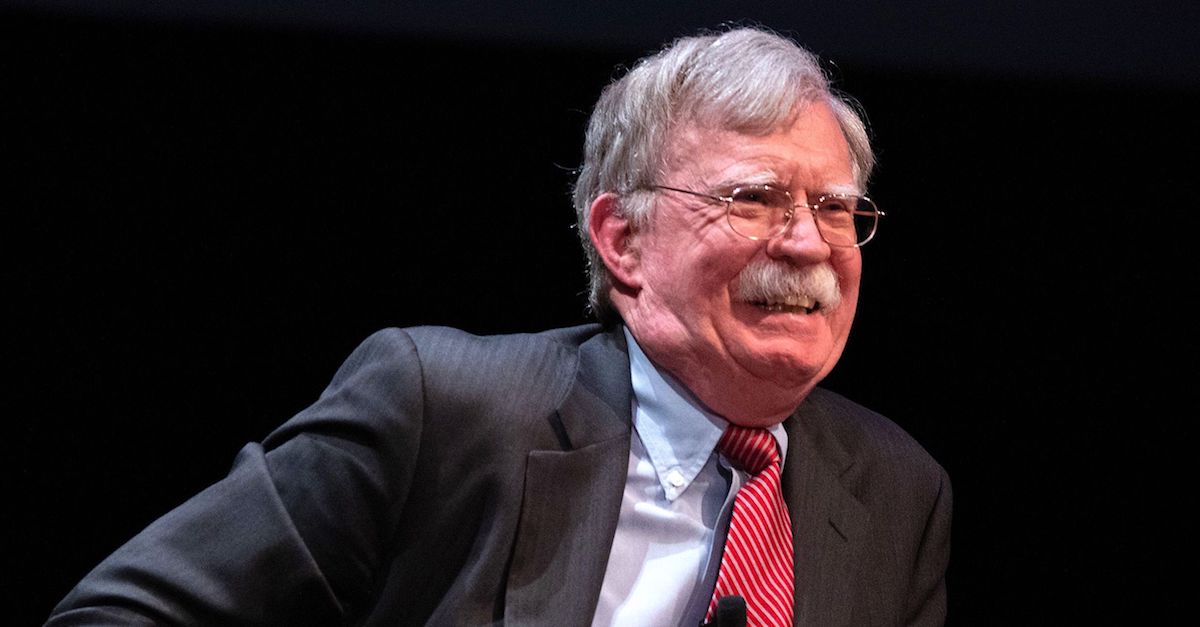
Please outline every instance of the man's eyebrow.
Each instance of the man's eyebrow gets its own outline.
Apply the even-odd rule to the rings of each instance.
[[[740,174],[722,179],[710,185],[709,189],[716,191],[728,192],[739,186],[756,185],[770,185],[792,192],[792,185],[782,176],[778,172],[768,169],[764,169]],[[856,183],[821,183],[803,187],[809,196],[832,195],[861,195],[865,193]]]
[[[713,185],[711,189],[722,190],[731,190],[736,187],[750,185],[770,185],[784,187],[780,176],[775,172],[767,170],[759,171],[724,179]]]

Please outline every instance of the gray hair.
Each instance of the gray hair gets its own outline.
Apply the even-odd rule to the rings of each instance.
[[[864,190],[875,161],[864,120],[854,101],[832,89],[815,56],[789,39],[761,28],[739,28],[722,33],[680,38],[656,54],[642,59],[630,71],[604,88],[588,123],[582,165],[573,191],[579,234],[587,257],[589,281],[589,304],[594,314],[605,323],[617,319],[608,294],[611,278],[588,234],[589,207],[598,196],[609,191],[619,195],[618,210],[636,229],[644,225],[653,206],[653,195],[639,192],[659,182],[664,165],[667,138],[679,123],[695,123],[704,127],[765,136],[793,121],[802,106],[822,100],[831,106],[850,148],[856,182]]]

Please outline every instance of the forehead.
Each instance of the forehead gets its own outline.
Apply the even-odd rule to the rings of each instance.
[[[815,102],[802,109],[787,123],[767,134],[752,134],[691,124],[681,124],[669,135],[665,153],[665,172],[668,183],[702,185],[709,189],[725,185],[745,183],[773,183],[795,188],[820,188],[824,191],[856,191],[850,149],[832,109],[824,102]]]

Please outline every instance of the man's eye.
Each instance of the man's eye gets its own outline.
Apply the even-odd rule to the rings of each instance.
[[[769,199],[765,193],[758,191],[741,191],[734,196],[734,202],[738,204],[746,204],[751,205],[755,204],[762,205],[769,204]]]
[[[738,190],[734,194],[734,203],[741,203],[759,205],[766,207],[777,207],[786,205],[787,203],[783,194],[768,188],[743,188]]]
[[[827,199],[820,203],[819,210],[833,214],[840,213],[844,213],[848,214],[852,212],[854,208],[848,200],[835,198],[833,199]]]

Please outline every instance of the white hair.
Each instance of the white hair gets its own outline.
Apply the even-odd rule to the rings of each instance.
[[[643,191],[660,181],[669,134],[681,123],[754,135],[766,135],[792,122],[800,110],[813,102],[825,102],[831,107],[850,148],[855,182],[864,190],[875,161],[864,121],[853,100],[832,90],[815,56],[789,39],[760,28],[738,28],[721,33],[680,38],[656,54],[642,59],[630,71],[604,88],[588,123],[582,165],[573,191],[580,237],[587,257],[590,285],[589,302],[593,312],[601,321],[610,322],[617,317],[608,296],[611,278],[588,234],[589,207],[598,196],[609,191],[619,195],[618,211],[637,229],[644,224],[653,206],[652,195]]]

